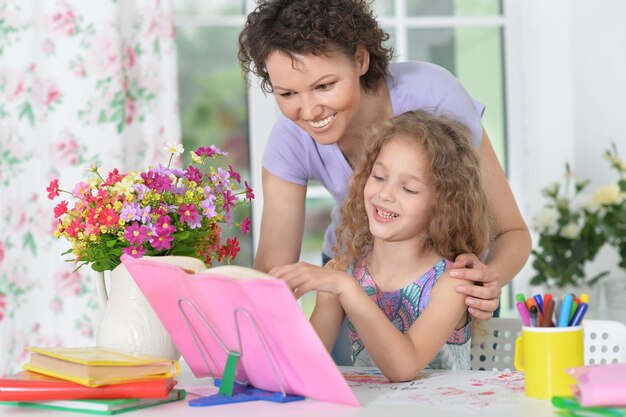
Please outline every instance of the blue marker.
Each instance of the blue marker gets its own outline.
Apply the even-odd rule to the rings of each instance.
[[[537,305],[538,310],[540,314],[543,314],[543,309],[544,311],[543,304],[543,299],[541,295],[542,294],[537,294],[532,297],[534,298]]]
[[[580,325],[583,318],[588,308],[588,304],[584,303],[581,302],[573,316],[573,317],[571,321],[570,326],[576,326]]]
[[[580,297],[580,303],[577,308],[570,322],[570,326],[576,326],[580,325],[585,314],[588,308],[589,296],[590,295],[582,293]]]
[[[560,310],[557,327],[567,327],[569,323],[569,319],[573,298],[571,294],[566,294],[563,298]]]

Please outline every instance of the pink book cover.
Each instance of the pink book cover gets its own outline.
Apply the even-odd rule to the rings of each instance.
[[[238,362],[236,378],[260,389],[281,392],[275,373],[287,393],[300,395],[317,400],[359,406],[359,403],[287,286],[281,279],[253,278],[240,279],[214,273],[209,269],[200,273],[188,273],[179,267],[148,259],[137,259],[124,255],[122,262],[154,309],[190,368],[196,377],[221,376],[227,357],[226,349],[243,353]],[[199,349],[204,352],[205,362]],[[214,331],[215,337],[206,324]]]

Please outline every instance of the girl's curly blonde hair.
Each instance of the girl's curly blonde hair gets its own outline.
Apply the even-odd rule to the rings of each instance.
[[[363,193],[365,184],[371,174],[372,168],[383,146],[393,139],[408,140],[426,150],[433,200],[431,217],[428,226],[427,237],[424,241],[424,249],[429,249],[446,259],[452,260],[462,253],[473,253],[480,257],[487,248],[491,239],[491,231],[487,198],[485,190],[478,156],[470,141],[471,133],[463,124],[448,118],[434,115],[424,111],[409,111],[374,126],[364,139],[346,197],[340,211],[341,220],[336,231],[337,243],[334,248],[334,258],[330,266],[343,269],[366,254],[373,246],[373,238],[369,230]]]

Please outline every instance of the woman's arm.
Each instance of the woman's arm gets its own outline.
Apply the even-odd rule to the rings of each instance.
[[[259,243],[254,262],[254,268],[267,273],[273,267],[295,263],[299,260],[303,235],[305,212],[306,186],[295,184],[282,179],[272,174],[264,168],[262,173],[263,205]]]
[[[482,283],[482,286],[470,285],[460,285],[456,290],[467,295],[465,301],[471,315],[479,319],[490,319],[499,304],[500,289],[512,280],[515,275],[519,272],[527,260],[531,250],[531,240],[527,225],[521,215],[503,170],[500,165],[487,134],[483,128],[483,135],[479,151],[479,156],[495,232],[495,240],[489,249],[489,253],[484,265],[473,255],[465,254],[457,258],[454,265],[455,271],[451,274],[458,278]],[[471,269],[464,268],[467,264]]]
[[[350,318],[370,355],[385,376],[392,381],[401,381],[413,379],[435,357],[459,323],[466,323],[463,319],[465,314],[464,295],[458,293],[454,290],[460,281],[450,277],[446,271],[433,288],[428,306],[412,326],[406,335],[400,332],[351,276],[344,272],[301,262],[272,269],[271,274],[284,279],[298,298],[310,290],[318,291],[319,300],[329,304],[317,306],[318,314],[312,317],[312,323],[327,348],[331,348],[337,336],[343,315],[337,314],[343,310]],[[342,310],[338,310],[339,306],[332,303],[338,299]],[[321,320],[325,314],[327,319]]]

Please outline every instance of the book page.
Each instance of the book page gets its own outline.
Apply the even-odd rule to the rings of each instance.
[[[265,273],[246,267],[234,265],[222,265],[210,268],[202,272],[209,272],[222,275],[228,276],[237,279],[276,279],[273,277]]]

